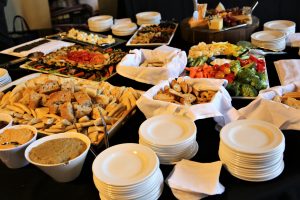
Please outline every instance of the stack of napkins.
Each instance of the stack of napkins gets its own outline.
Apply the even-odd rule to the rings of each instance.
[[[176,164],[173,170],[169,176],[166,181],[170,187],[175,197],[181,200],[187,200],[185,199],[193,200],[200,199],[210,195],[222,194],[225,189],[223,185],[219,182],[219,178],[222,165],[221,161],[210,163],[202,163],[186,160],[182,160]]]
[[[153,50],[145,49],[137,50],[139,49],[131,50],[129,55],[128,53],[117,66],[117,73],[123,76],[140,82],[154,85],[159,83],[160,81],[165,80],[171,78],[175,78],[179,76],[183,72],[185,67],[187,63],[187,57],[185,52],[179,49],[167,46],[161,46]],[[149,66],[144,66],[143,63],[149,63]],[[156,64],[162,64],[159,66]]]
[[[292,83],[296,81],[300,81],[300,59],[287,59],[285,60],[279,60],[274,62],[275,67],[280,81],[281,85],[286,85]]]

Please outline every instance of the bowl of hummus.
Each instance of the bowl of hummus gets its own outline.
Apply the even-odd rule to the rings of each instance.
[[[25,157],[27,161],[39,168],[55,180],[59,182],[67,182],[71,181],[75,179],[79,176],[86,157],[88,151],[90,147],[90,139],[86,136],[80,133],[72,132],[68,132],[47,136],[42,138],[29,145],[25,151]]]
[[[27,125],[15,125],[17,126],[12,126],[7,128],[1,133],[0,134],[0,158],[5,165],[10,168],[20,168],[29,164],[27,160],[25,159],[24,154],[25,150],[30,144],[36,140],[37,135],[37,131],[35,127]]]

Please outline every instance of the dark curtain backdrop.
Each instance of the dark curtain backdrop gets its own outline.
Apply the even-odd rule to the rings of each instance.
[[[161,13],[163,19],[169,20],[174,19],[178,21],[183,19],[192,15],[193,7],[193,0],[118,0],[118,18],[125,17],[131,17],[135,22],[135,14],[139,12],[146,11],[157,11]],[[260,19],[260,28],[262,28],[263,24],[268,21],[282,19],[291,20],[297,23],[296,29],[299,33],[300,27],[300,12],[298,4],[299,0],[261,0],[256,8],[252,14],[256,16]],[[224,4],[225,8],[231,8],[237,6],[250,6],[257,1],[253,0],[222,0],[221,2]],[[197,1],[200,3],[208,3],[208,8],[215,8],[220,1],[218,0],[207,0],[203,1]]]

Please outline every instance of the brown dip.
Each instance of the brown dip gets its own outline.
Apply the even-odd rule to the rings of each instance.
[[[73,159],[81,154],[86,150],[87,146],[83,141],[77,138],[58,138],[60,139],[55,139],[47,141],[35,147],[29,152],[29,156],[32,161],[37,163],[44,164],[57,164],[66,162]]]
[[[34,134],[32,130],[25,128],[16,129],[10,128],[12,129],[7,129],[1,134],[0,135],[0,149],[8,149],[13,148],[20,145],[24,144],[30,140],[34,137]]]

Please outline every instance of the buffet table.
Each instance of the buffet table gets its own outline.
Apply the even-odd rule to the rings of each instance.
[[[92,164],[95,157],[91,152],[89,152],[80,175],[76,180],[68,183],[60,183],[56,182],[40,170],[31,164],[21,169],[9,169],[2,163],[0,163],[0,169],[1,185],[0,189],[1,195],[1,200],[14,200],[19,199],[26,200],[45,199],[43,200],[51,199],[94,200],[99,199],[99,194],[93,182],[92,175]],[[221,195],[208,196],[206,199],[226,199],[230,200],[265,199],[300,199],[300,164],[297,153],[300,152],[300,132],[291,130],[289,131],[283,131],[286,141],[286,148],[284,154],[285,167],[283,173],[278,177],[270,181],[262,182],[249,182],[237,179],[233,176],[223,167],[221,171],[220,181],[225,187],[225,192]],[[215,128],[216,122],[211,118],[196,121],[197,129],[197,141],[199,145],[199,151],[192,160],[205,163],[219,160],[218,152],[219,144],[219,133]],[[110,140],[110,146],[122,143],[138,143],[138,130],[140,125],[146,118],[140,110],[136,109],[135,114],[129,118],[127,122],[122,126]],[[287,54],[279,55],[266,55],[267,68],[270,86],[280,85],[273,62],[282,59],[298,58],[298,48],[286,48]],[[112,84],[118,86],[130,86],[136,89],[145,90],[149,89],[151,85],[139,83],[123,77],[116,75],[107,80]],[[178,30],[170,46],[174,46],[187,51],[192,46],[182,41],[180,34],[180,30]],[[11,66],[8,70],[13,80],[33,72],[27,70],[19,69],[18,66]],[[240,108],[245,106],[252,100],[242,99],[233,99],[232,103],[235,108]],[[164,190],[160,199],[175,199],[169,187],[165,184]],[[164,178],[168,176],[174,167],[173,165],[160,165]],[[7,61],[14,58],[6,55],[0,55],[1,64]],[[99,148],[97,154],[105,147]]]

